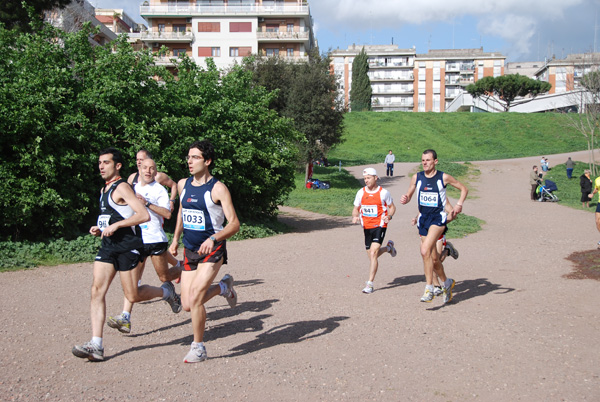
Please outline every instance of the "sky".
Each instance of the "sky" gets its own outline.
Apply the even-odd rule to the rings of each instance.
[[[582,53],[600,50],[600,0],[369,0],[309,0],[315,31],[321,53],[338,48],[344,49],[352,45],[369,45],[396,44],[401,50],[415,47],[417,54],[426,53],[431,49],[451,49],[482,48],[486,52],[499,52],[506,56],[508,62],[541,61],[554,56],[560,59],[572,53]],[[143,0],[87,0],[97,8],[121,8],[137,22],[146,23],[139,15],[139,7]]]

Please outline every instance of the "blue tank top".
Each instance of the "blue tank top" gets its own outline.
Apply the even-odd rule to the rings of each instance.
[[[122,178],[111,185],[111,187],[106,191],[102,188],[100,199],[100,215],[99,213],[97,224],[101,231],[112,224],[126,219],[132,216],[134,213],[133,209],[128,205],[121,205],[116,203],[112,198],[112,194],[119,184],[126,183]],[[110,247],[117,250],[126,251],[136,249],[143,247],[143,243],[139,226],[124,227],[116,230],[114,234],[110,236],[102,238],[102,247]]]
[[[180,197],[182,211],[183,229],[183,243],[186,248],[193,251],[197,251],[203,242],[211,236],[223,229],[224,218],[224,214],[222,206],[214,203],[211,196],[211,192],[218,180],[213,177],[206,183],[200,186],[192,186],[193,177],[189,177],[186,181]]]
[[[446,186],[443,180],[443,172],[437,171],[433,177],[429,178],[426,177],[424,172],[422,171],[417,173],[417,181],[416,185],[417,189],[419,211],[421,215],[431,215],[445,213],[446,199]]]

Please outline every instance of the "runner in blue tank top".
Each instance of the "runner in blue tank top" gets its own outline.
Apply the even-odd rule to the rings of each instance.
[[[181,277],[181,300],[184,311],[191,311],[191,317],[194,337],[190,350],[184,358],[185,363],[201,362],[207,359],[207,353],[203,341],[206,319],[205,303],[215,296],[220,295],[225,297],[231,307],[236,307],[237,295],[233,287],[233,277],[227,273],[218,284],[212,284],[221,266],[227,262],[226,240],[236,233],[240,226],[228,188],[209,173],[215,162],[215,153],[212,144],[205,140],[195,142],[190,146],[187,157],[187,162],[191,177],[178,181],[178,188],[181,200],[172,244],[169,250],[175,257],[178,251],[179,239],[183,233],[184,255],[184,265]],[[227,225],[223,226],[226,218]]]
[[[421,301],[430,303],[434,297],[433,275],[434,269],[442,283],[443,303],[451,302],[452,298],[452,290],[456,281],[446,277],[436,246],[437,241],[442,235],[446,227],[447,216],[445,211],[446,203],[446,194],[445,189],[448,184],[460,190],[461,194],[451,213],[454,216],[462,212],[462,206],[469,190],[461,183],[449,174],[437,171],[436,166],[438,162],[437,153],[431,149],[423,151],[422,160],[423,171],[413,175],[408,191],[400,199],[400,204],[408,204],[417,189],[419,214],[418,221],[419,232],[421,236],[421,245],[420,249],[423,261],[426,280],[426,289]]]

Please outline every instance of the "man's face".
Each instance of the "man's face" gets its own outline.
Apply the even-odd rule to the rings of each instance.
[[[376,185],[377,181],[377,177],[372,175],[365,175],[363,176],[365,183],[365,184],[368,188],[372,188]]]
[[[148,158],[143,160],[141,164],[141,173],[140,178],[143,184],[149,184],[155,181],[157,173],[156,165],[154,160]]]
[[[392,153],[391,149],[389,152],[390,156]]]
[[[144,151],[139,151],[136,155],[136,162],[138,170],[139,171],[141,171],[142,162],[149,157],[147,155]]]
[[[112,154],[108,153],[109,154],[99,155],[99,169],[101,176],[105,181],[109,181],[118,175],[118,169],[120,169],[121,163],[115,165]]]
[[[196,148],[191,148],[188,152],[187,161],[190,174],[194,175],[199,173],[203,173],[205,169],[207,169],[211,162],[211,160],[205,160],[200,150]]]
[[[433,158],[433,155],[430,153],[425,153],[427,154],[422,154],[422,162],[423,170],[426,172],[432,172],[435,168],[438,162],[438,160]]]

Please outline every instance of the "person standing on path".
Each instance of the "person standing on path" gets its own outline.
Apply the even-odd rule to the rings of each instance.
[[[566,174],[568,179],[571,179],[572,177],[572,173],[575,165],[574,161],[572,161],[571,157],[568,157],[568,159],[565,164],[566,168]]]
[[[100,204],[100,214],[97,221],[97,225],[90,228],[90,234],[102,237],[102,243],[94,262],[90,304],[92,331],[92,338],[90,342],[72,347],[72,352],[76,357],[85,358],[91,361],[104,361],[103,328],[106,317],[106,303],[105,298],[112,281],[118,271],[125,296],[132,304],[160,297],[172,304],[176,303],[176,294],[166,286],[156,287],[146,285],[139,287],[135,269],[140,263],[143,243],[139,224],[149,221],[150,217],[146,209],[136,196],[130,185],[119,176],[123,163],[121,152],[114,148],[108,148],[99,152],[99,168],[101,177],[105,180],[105,185],[101,191]]]
[[[436,169],[438,161],[436,151],[427,148],[422,155],[422,161],[423,171],[419,172],[412,177],[410,186],[406,194],[402,196],[400,200],[401,204],[408,204],[416,190],[417,191],[419,215],[417,224],[421,240],[420,250],[423,261],[426,280],[425,294],[421,297],[421,302],[431,302],[434,297],[433,275],[434,271],[442,282],[443,300],[445,304],[452,300],[452,290],[455,284],[454,280],[446,276],[443,265],[436,247],[437,242],[443,234],[447,224],[446,201],[446,187],[449,183],[460,191],[460,197],[452,211],[453,217],[462,212],[462,207],[468,193],[468,189],[452,176]]]
[[[388,155],[386,155],[384,163],[386,164],[386,176],[390,177],[393,176],[394,164],[395,160],[395,156],[392,151],[390,149]]]
[[[392,218],[396,210],[392,197],[388,191],[377,185],[378,176],[375,168],[366,168],[363,172],[363,176],[365,183],[365,187],[361,188],[357,193],[354,202],[354,206],[352,214],[352,222],[355,224],[360,222],[364,231],[365,246],[367,251],[367,255],[370,261],[369,274],[369,278],[363,291],[363,293],[369,294],[373,292],[373,282],[378,269],[378,260],[379,256],[386,252],[390,253],[393,258],[397,255],[394,242],[390,240],[385,247],[381,247],[384,239],[388,223]]]
[[[591,171],[587,168],[580,177],[580,187],[582,195],[581,196],[582,208],[589,208],[590,195],[592,191],[593,186],[591,178],[590,179]]]
[[[531,172],[530,173],[530,179],[531,191],[530,195],[532,201],[536,201],[538,197],[537,196],[537,191],[536,193],[537,188],[541,183],[541,174],[538,173],[538,166],[534,165]]]
[[[137,197],[145,206],[150,216],[150,221],[140,225],[144,245],[141,264],[136,268],[137,278],[141,280],[147,257],[151,257],[152,263],[161,282],[175,294],[175,303],[170,304],[173,312],[178,314],[181,310],[180,298],[176,295],[174,285],[170,282],[181,277],[181,268],[179,264],[170,268],[168,266],[168,257],[174,260],[168,251],[168,240],[163,228],[164,219],[170,219],[171,215],[169,197],[166,189],[155,180],[157,173],[155,161],[149,158],[142,161],[139,180],[134,189]],[[107,323],[109,327],[114,328],[123,333],[131,333],[131,315],[133,304],[125,297],[122,314],[108,317]]]
[[[209,142],[204,140],[191,143],[187,157],[187,162],[191,177],[179,180],[178,187],[181,200],[173,240],[169,250],[176,257],[180,237],[183,232],[184,256],[184,266],[181,276],[181,299],[184,311],[191,311],[193,338],[190,350],[184,358],[184,363],[195,363],[207,360],[207,353],[203,342],[206,320],[206,312],[204,304],[217,295],[224,296],[231,308],[236,307],[237,295],[233,287],[233,278],[227,273],[217,285],[212,284],[222,265],[227,263],[226,240],[239,231],[240,224],[236,214],[228,188],[211,174],[210,169],[214,166],[215,156],[214,146]],[[226,218],[227,225],[223,226]]]

